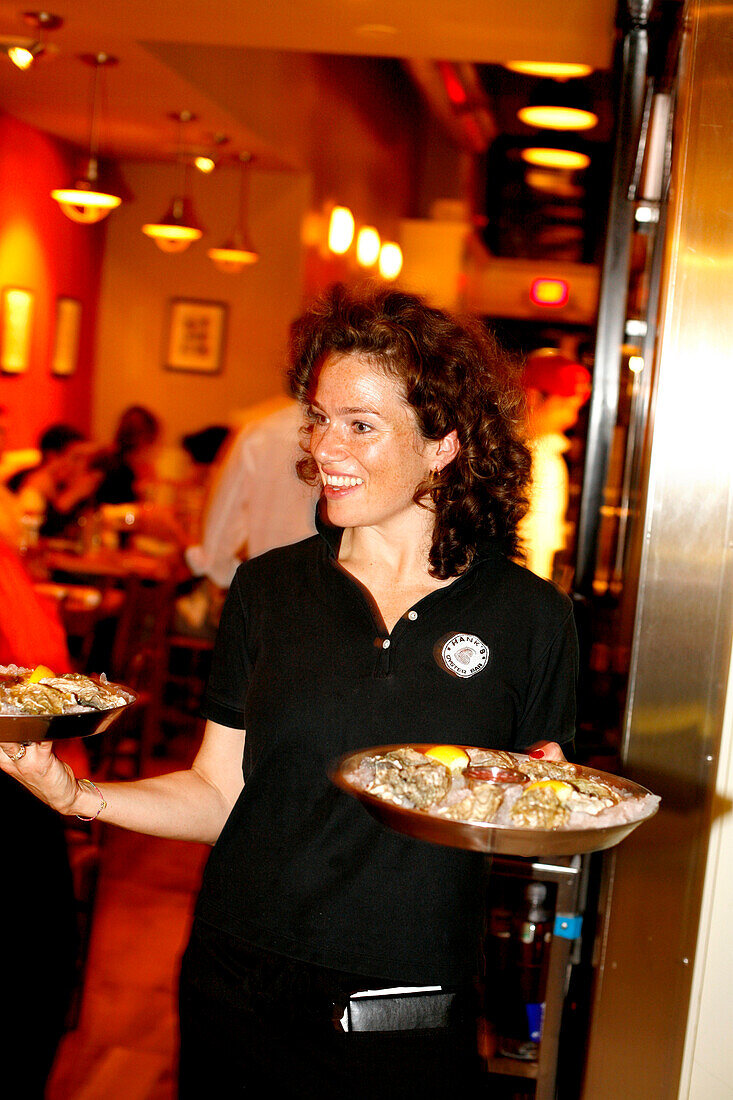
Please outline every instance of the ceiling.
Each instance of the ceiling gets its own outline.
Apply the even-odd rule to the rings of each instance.
[[[478,62],[495,66],[512,59],[582,61],[600,70],[609,70],[614,44],[615,0],[402,0],[178,0],[126,0],[122,6],[102,0],[51,0],[53,12],[63,18],[63,26],[45,35],[48,51],[25,74],[0,56],[0,105],[19,119],[84,149],[89,140],[90,70],[78,60],[78,54],[106,52],[119,58],[119,64],[106,72],[101,152],[117,158],[169,159],[175,155],[176,130],[168,115],[186,108],[198,117],[186,133],[203,144],[219,133],[228,136],[227,149],[250,149],[264,165],[287,167],[290,161],[274,126],[270,130],[266,112],[260,112],[255,125],[241,98],[242,81],[231,80],[232,95],[221,92],[225,75],[251,68],[258,51],[288,51]],[[0,0],[0,36],[36,36],[24,21],[17,0]]]

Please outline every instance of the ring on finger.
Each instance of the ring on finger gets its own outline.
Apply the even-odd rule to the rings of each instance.
[[[16,762],[20,760],[25,756],[26,752],[26,744],[21,744],[18,750],[15,754],[7,754],[11,761]]]

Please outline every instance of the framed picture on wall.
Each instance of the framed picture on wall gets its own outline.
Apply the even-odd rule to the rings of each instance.
[[[29,364],[34,301],[34,293],[28,289],[7,287],[2,290],[0,341],[0,368],[7,373],[17,374],[26,372]]]
[[[69,376],[74,374],[77,368],[81,321],[81,301],[68,297],[58,297],[56,301],[56,312],[54,341],[51,365],[51,372],[58,376]]]
[[[171,300],[170,307],[166,367],[175,370],[209,373],[218,373],[222,366],[226,331],[227,305],[222,302],[179,298]]]

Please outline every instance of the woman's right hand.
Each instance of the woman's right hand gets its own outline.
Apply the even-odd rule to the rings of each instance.
[[[67,815],[75,812],[74,808],[79,794],[79,788],[73,770],[55,755],[52,741],[28,744],[0,743],[0,769],[17,780],[37,797],[60,813]]]

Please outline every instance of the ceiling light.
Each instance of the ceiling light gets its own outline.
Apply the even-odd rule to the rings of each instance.
[[[251,153],[241,153],[239,157],[240,165],[240,180],[238,221],[231,237],[219,247],[209,249],[207,254],[219,270],[228,274],[239,274],[245,266],[256,263],[260,257],[249,239],[247,230],[248,168],[253,159]]]
[[[161,250],[168,253],[182,252],[203,235],[203,231],[195,216],[191,200],[186,193],[187,171],[188,166],[184,157],[182,137],[184,125],[193,121],[195,117],[190,111],[185,110],[168,116],[178,123],[177,159],[180,173],[178,194],[172,199],[170,207],[158,222],[144,224],[141,230],[150,237]]]
[[[381,243],[378,231],[374,227],[366,226],[360,229],[357,239],[357,260],[360,265],[366,267],[372,266],[377,260],[379,256]]]
[[[594,113],[580,109],[547,105],[549,106],[529,106],[518,110],[518,118],[525,124],[533,127],[573,131],[580,131],[593,128],[598,123],[598,117]]]
[[[35,58],[41,50],[40,44],[35,43],[27,47],[20,45],[13,45],[7,48],[7,55],[11,62],[18,68],[23,71],[27,70],[32,64]]]
[[[90,128],[89,154],[82,177],[78,179],[73,187],[56,189],[51,192],[51,197],[58,202],[63,213],[73,221],[85,224],[92,224],[101,220],[121,203],[121,198],[113,192],[99,188],[98,148],[99,144],[99,89],[100,73],[105,67],[117,64],[117,59],[105,53],[91,55],[81,55],[80,60],[94,68]]]
[[[43,32],[53,30],[62,26],[63,22],[62,18],[49,12],[23,12],[24,21],[38,31],[38,39],[16,39],[3,37],[0,41],[0,49],[5,51],[10,61],[18,68],[24,71],[30,68],[36,58],[43,54],[47,50],[43,41]]]
[[[543,167],[580,170],[588,167],[590,163],[590,158],[587,154],[572,150],[549,147],[529,147],[522,150],[521,157],[527,163]]]
[[[210,174],[216,167],[219,162],[221,154],[214,151],[204,151],[195,156],[193,160],[193,164],[198,170],[204,174]],[[226,134],[220,132],[212,135],[210,141],[205,143],[206,146],[215,147],[219,149],[230,140]]]
[[[517,117],[526,125],[535,127],[562,130],[581,131],[593,128],[598,123],[598,116],[591,110],[587,90],[582,81],[575,80],[566,82],[551,80],[540,80],[532,93],[529,105],[518,110]]]
[[[353,215],[349,208],[341,206],[336,206],[332,209],[329,221],[328,238],[328,247],[333,253],[341,255],[347,252],[353,240],[355,228],[355,223]]]
[[[181,252],[188,248],[192,242],[201,238],[203,231],[197,222],[194,214],[191,200],[186,196],[175,196],[170,206],[159,222],[143,224],[142,231],[154,241],[161,251],[172,253]]]
[[[591,66],[579,63],[545,62],[521,61],[510,61],[504,66],[509,70],[528,75],[563,80],[585,77],[592,72]]]
[[[401,248],[397,243],[391,242],[385,242],[381,247],[379,254],[379,271],[381,276],[387,280],[395,280],[402,270],[403,262],[403,256]]]

